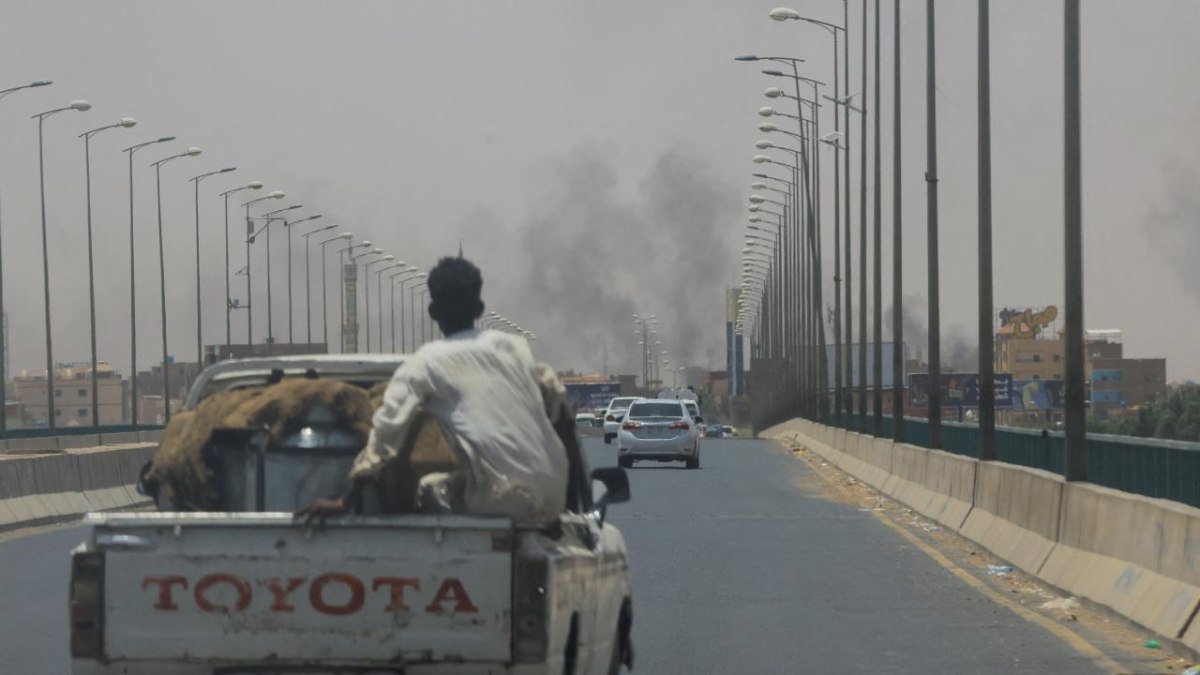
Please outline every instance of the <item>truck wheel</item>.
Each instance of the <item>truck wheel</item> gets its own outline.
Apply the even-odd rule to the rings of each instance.
[[[604,443],[607,444],[611,444],[612,440],[615,438],[615,434],[606,434],[608,433],[604,434]]]
[[[634,462],[629,458],[622,457],[618,459],[618,466],[624,468],[632,468]]]

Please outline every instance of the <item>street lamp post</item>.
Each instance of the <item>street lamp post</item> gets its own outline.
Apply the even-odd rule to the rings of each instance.
[[[167,309],[165,285],[165,258],[162,213],[161,188],[161,169],[162,165],[179,158],[198,156],[202,152],[200,148],[193,146],[181,153],[167,157],[152,163],[156,174],[156,191],[159,257],[160,261],[160,298],[162,341],[162,358],[164,420],[170,422],[170,410],[169,361],[167,331]]]
[[[3,295],[3,264],[2,255],[0,255],[0,402],[7,400],[6,393],[6,386],[7,376],[5,359],[1,356],[7,352],[7,322],[5,318]],[[21,90],[46,86],[53,83],[48,80],[39,80],[26,84],[0,90],[0,98]],[[0,433],[7,431],[7,421],[6,406],[0,404]],[[0,251],[4,250],[0,243]]]
[[[130,380],[131,421],[134,426],[139,423],[138,403],[137,366],[136,285],[135,245],[134,190],[133,156],[140,149],[156,144],[175,140],[175,136],[167,136],[134,145],[124,149],[128,156],[129,190],[130,295],[130,345],[131,351]]]
[[[355,284],[354,303],[354,315],[352,323],[353,329],[353,348],[357,353],[360,348],[358,342],[359,333],[358,328],[358,294],[357,290],[358,284],[359,266],[364,263],[359,263],[358,259],[373,256],[384,255],[383,249],[376,247],[371,250],[348,256],[348,266],[351,270]],[[343,269],[343,287],[346,280],[346,269]],[[369,324],[367,330],[367,336],[369,341]],[[348,305],[343,297],[343,306]],[[363,284],[368,287],[366,292],[369,292],[369,284]],[[364,241],[368,246],[371,242]],[[343,331],[347,330],[343,325]]]
[[[281,199],[286,196],[285,192],[276,190],[266,195],[248,201],[242,204],[245,209],[246,237],[244,241],[246,256],[246,285],[247,291],[245,307],[247,311],[247,348],[252,350],[253,341],[252,332],[253,319],[252,306],[252,281],[251,248],[255,235],[253,221],[250,215],[250,207],[259,202],[269,199]]]
[[[212,176],[235,171],[237,167],[227,167],[222,169],[204,173],[189,179],[194,185],[195,236],[196,304],[196,325],[197,363],[203,368],[204,362],[202,331],[201,257],[200,252],[200,226],[199,203],[199,185],[205,179]]]
[[[426,273],[421,272],[414,267],[411,267],[401,274],[414,273],[411,277],[400,279],[400,319],[401,353],[407,353],[408,349],[408,334],[405,329],[405,318],[404,285],[411,281],[415,281],[426,278]],[[415,339],[413,345],[413,349],[416,349]],[[411,298],[409,304],[411,305]]]
[[[403,261],[397,261],[389,265],[385,266],[375,270],[377,281],[377,305],[379,309],[377,319],[378,328],[377,332],[378,336],[378,349],[381,354],[383,351],[383,315],[382,306],[383,302],[382,283],[382,276],[385,271],[406,267],[408,265]],[[367,311],[371,309],[368,306]]]
[[[286,219],[282,217],[274,217],[280,213],[301,208],[303,207],[299,203],[266,213],[260,219],[265,220],[263,227],[252,235],[250,239],[251,245],[255,242],[258,236],[265,232],[266,238],[264,245],[266,252],[266,279],[267,301],[267,342],[269,351],[273,351],[274,340],[273,327],[273,300],[271,266],[271,250],[270,243],[271,225],[276,219],[284,222],[286,227]]]
[[[310,240],[313,235],[335,228],[336,224],[331,224],[326,226],[318,228],[302,235],[304,241],[305,259],[306,330],[306,341],[310,346],[312,343],[311,305],[310,246]]]
[[[94,269],[93,234],[90,171],[90,141],[91,137],[105,130],[116,128],[130,128],[136,125],[136,120],[126,116],[114,124],[106,125],[85,132],[79,136],[84,139],[85,153],[85,171],[88,261],[91,370],[92,426],[96,427],[100,426],[98,395],[98,364],[96,326]]]
[[[230,281],[229,211],[229,195],[245,190],[257,190],[262,188],[262,183],[258,181],[252,181],[243,186],[220,193],[224,200],[225,226],[224,236],[225,240],[225,306],[226,328],[226,343],[227,351],[231,352],[232,341],[231,336],[231,314],[234,307],[231,294]]]
[[[422,281],[409,287],[410,311],[410,329],[412,340],[412,347],[415,352],[418,348],[417,333],[416,300],[416,290],[421,287],[426,286],[426,282]]]
[[[47,374],[47,400],[48,404],[47,427],[53,430],[56,426],[54,400],[54,378],[52,336],[47,227],[45,198],[43,126],[45,119],[57,113],[69,110],[86,111],[91,108],[91,104],[82,100],[76,100],[66,106],[36,114],[32,117],[38,121],[39,183],[41,210],[41,222],[45,316]]]
[[[288,305],[288,331],[289,345],[294,344],[294,329],[293,312],[294,308],[293,293],[292,250],[292,228],[297,225],[318,219],[323,216],[318,214],[290,222],[284,219],[283,224],[287,234],[287,273]],[[307,278],[308,266],[308,259],[307,236],[305,240],[306,260],[306,298],[308,294]],[[334,224],[329,226],[315,231],[320,231],[332,228]]]
[[[408,271],[415,271],[407,265],[403,265],[388,276],[388,319],[389,323],[388,336],[391,337],[391,353],[396,353],[396,282],[398,278]],[[401,291],[400,300],[404,300],[404,293]]]
[[[328,332],[327,299],[327,271],[326,246],[334,241],[351,240],[353,235],[348,232],[343,232],[333,237],[320,241],[321,259],[321,277],[322,317],[323,323],[322,338],[327,350],[329,349]]]
[[[369,287],[369,276],[371,266],[380,263],[389,263],[395,260],[395,256],[388,254],[376,260],[368,261],[362,264],[363,270],[364,301],[365,331],[365,353],[371,353],[370,342],[371,333],[370,312]]]

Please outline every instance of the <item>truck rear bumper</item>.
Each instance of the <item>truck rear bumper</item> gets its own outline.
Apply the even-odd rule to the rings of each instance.
[[[291,670],[274,666],[260,666],[246,665],[242,671],[236,666],[225,665],[221,666],[158,661],[150,662],[123,662],[101,663],[94,660],[76,660],[72,662],[72,675],[214,675],[218,673],[225,675],[323,675],[323,671],[311,670],[312,666]],[[563,665],[560,660],[541,664],[512,665],[479,663],[461,664],[414,664],[399,670],[383,668],[357,670],[353,668],[333,666],[326,672],[341,675],[555,675],[562,673]]]

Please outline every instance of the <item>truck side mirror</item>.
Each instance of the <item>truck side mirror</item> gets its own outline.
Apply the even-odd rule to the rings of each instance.
[[[591,476],[593,487],[594,507],[599,514],[601,524],[605,519],[607,506],[611,504],[628,502],[631,497],[628,475],[622,467],[604,467],[593,470]]]

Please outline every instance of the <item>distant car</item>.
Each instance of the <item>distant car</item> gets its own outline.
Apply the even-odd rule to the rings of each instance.
[[[724,436],[728,438],[737,437],[737,431],[735,427],[727,425],[723,425],[722,429]]]
[[[606,410],[604,417],[604,442],[609,445],[617,436],[622,421],[631,404],[641,398],[637,397],[615,397],[610,402]]]
[[[707,425],[705,428],[705,437],[713,437],[720,438],[724,436],[724,431],[725,427],[716,423]]]
[[[578,413],[575,418],[576,426],[578,428],[591,428],[596,426],[597,419],[593,414],[587,413]]]
[[[635,461],[643,460],[660,461],[684,461],[688,469],[700,468],[700,436],[692,416],[680,401],[663,399],[641,399],[632,403],[621,425],[618,437],[618,464],[622,467],[631,467]]]

